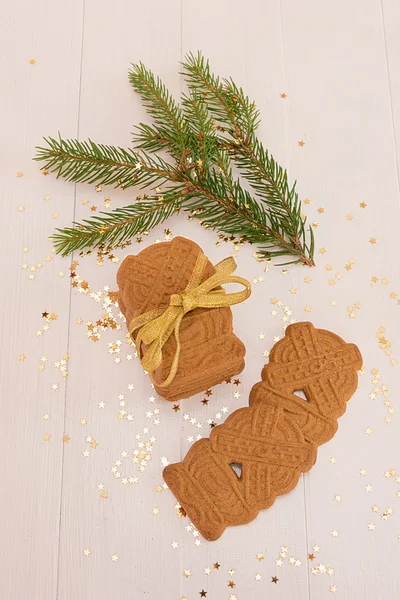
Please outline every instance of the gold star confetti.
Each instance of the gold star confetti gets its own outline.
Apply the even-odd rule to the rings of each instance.
[[[62,438],[62,441],[66,443],[69,442],[70,438],[68,435],[64,435]]]
[[[50,435],[46,433],[43,437],[44,441],[48,441],[52,438],[51,437]]]
[[[83,556],[88,557],[91,553],[92,552],[88,549],[84,549],[83,552]]]
[[[359,206],[364,209],[365,207],[366,209],[367,204],[365,202],[361,202],[360,201]]]
[[[372,246],[373,245],[377,243],[377,239],[376,238],[372,238],[372,236],[369,240],[369,242]]]
[[[111,556],[111,560],[114,562],[117,562],[119,558],[118,555],[115,554]]]
[[[263,559],[264,561],[264,554],[257,553],[259,554],[256,555],[256,559],[261,562]]]
[[[301,147],[302,147],[306,144],[305,143],[303,140],[299,140],[301,141],[298,141],[298,145]]]
[[[279,580],[278,577],[274,576],[271,579],[271,583],[277,584]]]
[[[281,93],[280,96],[282,99],[286,99],[287,98],[287,94],[285,93]]]

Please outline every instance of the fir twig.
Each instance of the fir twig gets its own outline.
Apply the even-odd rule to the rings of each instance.
[[[135,204],[76,223],[74,228],[59,229],[53,237],[57,252],[64,254],[92,247],[111,247],[155,226],[180,209],[188,211],[206,226],[236,236],[257,246],[259,255],[266,258],[288,255],[292,262],[313,265],[314,240],[312,230],[306,230],[295,185],[289,186],[286,172],[265,149],[255,133],[259,123],[259,112],[255,105],[231,79],[220,79],[212,74],[208,62],[199,54],[195,56],[189,54],[183,65],[190,93],[182,95],[181,106],[177,105],[160,79],[155,77],[143,64],[133,65],[129,73],[130,80],[154,121],[153,125],[139,123],[133,137],[135,148],[127,149],[85,141],[45,138],[46,146],[37,148],[36,160],[44,162],[44,168],[69,181],[108,185],[125,188],[133,186],[165,188],[163,192]],[[241,180],[233,177],[231,163],[237,166],[241,175],[250,185],[255,195],[243,187]],[[173,161],[168,162],[156,153],[166,149]]]
[[[175,211],[179,210],[179,202],[176,193],[170,193],[161,200],[154,198],[108,212],[102,212],[97,216],[84,220],[80,223],[73,223],[75,227],[59,229],[51,237],[57,253],[66,256],[76,250],[99,247],[108,249],[125,242],[136,235],[144,233],[168,219]]]

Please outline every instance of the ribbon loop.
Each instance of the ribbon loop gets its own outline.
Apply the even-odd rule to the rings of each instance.
[[[251,295],[251,285],[246,279],[231,275],[236,269],[236,264],[233,258],[229,257],[223,260],[215,266],[215,273],[200,284],[208,259],[202,252],[198,256],[188,284],[183,292],[171,295],[168,308],[163,309],[157,308],[132,319],[129,329],[131,336],[136,329],[138,331],[135,341],[142,365],[150,374],[151,379],[155,384],[152,374],[160,365],[162,361],[162,348],[173,332],[176,340],[176,349],[169,375],[158,387],[167,387],[173,380],[178,369],[180,350],[179,330],[182,319],[189,312],[198,308],[215,308],[224,307],[243,302]],[[224,289],[214,289],[228,283],[238,283],[244,287],[243,291],[227,294]],[[147,347],[142,356],[142,341]]]

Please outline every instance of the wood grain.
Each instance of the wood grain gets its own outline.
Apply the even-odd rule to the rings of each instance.
[[[203,589],[208,600],[256,600],[268,597],[287,600],[364,599],[393,600],[399,596],[399,483],[398,364],[389,362],[400,358],[398,236],[400,225],[399,162],[400,118],[399,41],[400,11],[396,0],[366,0],[362,3],[279,0],[160,2],[139,3],[81,0],[29,3],[19,0],[2,8],[0,65],[1,81],[3,229],[0,237],[3,281],[0,439],[2,496],[0,597],[9,600],[197,599]],[[96,255],[63,259],[54,255],[48,237],[54,229],[105,210],[109,197],[112,208],[132,201],[139,191],[76,186],[42,174],[31,158],[43,135],[61,135],[129,146],[133,124],[148,118],[128,82],[129,64],[141,60],[160,76],[178,99],[184,85],[177,71],[186,52],[202,49],[217,73],[233,77],[258,104],[263,118],[259,135],[297,183],[304,210],[316,233],[316,268],[267,266],[254,260],[252,247],[244,247],[237,253],[238,273],[254,282],[249,302],[234,307],[235,332],[247,346],[246,366],[239,383],[215,386],[207,407],[201,403],[203,394],[181,402],[179,413],[156,395],[125,337],[125,324],[114,309],[120,329],[103,331],[97,343],[88,338],[88,324],[103,318],[108,290],[116,290],[115,273],[124,256],[165,237],[162,227],[98,265]],[[163,464],[180,460],[197,436],[208,436],[209,421],[220,422],[235,409],[246,404],[251,386],[258,381],[267,353],[290,319],[311,320],[315,326],[332,330],[361,348],[366,369],[334,439],[320,448],[317,463],[293,491],[247,526],[227,529],[220,541],[209,543],[187,530],[188,520],[177,516],[172,493],[160,490]],[[217,235],[180,216],[167,223],[173,235],[187,235],[201,245],[214,263],[233,253],[232,243],[217,244]],[[70,267],[74,260],[75,281],[88,281],[88,291],[71,286]],[[63,359],[69,376],[64,378],[59,365]],[[58,315],[48,323],[41,313]],[[121,409],[134,419],[119,418]]]

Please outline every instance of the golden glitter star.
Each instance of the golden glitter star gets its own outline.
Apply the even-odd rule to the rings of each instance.
[[[324,254],[327,252],[325,248],[323,247],[319,249],[319,253],[323,255]]]
[[[64,435],[62,438],[62,441],[67,443],[68,441],[69,443],[70,437],[68,435]]]
[[[371,523],[369,524],[368,525],[368,530],[370,531],[374,531],[374,530],[376,526],[376,525],[372,523]]]
[[[46,433],[43,437],[44,441],[48,441],[52,438],[51,437],[50,435]]]
[[[301,147],[302,147],[306,144],[305,143],[303,140],[299,140],[301,141],[298,141],[298,145]]]
[[[34,65],[36,62],[36,60],[34,59],[30,59],[29,62],[30,65]]]
[[[83,556],[88,557],[91,553],[92,552],[88,549],[84,549],[83,552]]]
[[[256,559],[261,562],[263,559],[264,561],[264,555],[259,553],[256,555]]]
[[[104,491],[103,491],[101,495],[101,496],[103,499],[107,499],[109,497],[108,492]]]
[[[287,94],[285,93],[281,93],[280,96],[282,99],[286,99],[287,98]]]
[[[323,207],[319,207],[317,210],[318,213],[323,214],[325,209]]]
[[[373,245],[377,243],[377,239],[376,238],[372,238],[372,236],[369,240],[369,244],[370,242],[372,246]]]
[[[213,568],[217,570],[219,570],[219,569],[221,565],[217,562],[213,564]]]
[[[367,205],[365,202],[361,202],[360,201],[359,206],[364,209]]]
[[[279,580],[278,577],[274,576],[271,578],[271,582],[277,584]]]
[[[352,214],[347,214],[346,217],[347,220],[352,221],[354,217]]]
[[[111,560],[114,562],[118,562],[117,561],[119,558],[116,554],[111,556]]]
[[[199,593],[201,598],[203,598],[207,597],[207,592],[202,589]]]
[[[304,310],[306,311],[304,312],[309,312],[307,313],[311,312],[312,309],[311,306],[307,306],[309,305],[305,306]]]
[[[227,583],[228,587],[229,587],[233,589],[236,585],[234,582],[235,581],[228,581],[228,585]]]
[[[26,358],[27,357],[23,354],[19,354],[21,355],[18,355],[18,361],[19,361],[23,362]]]

